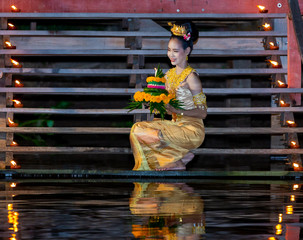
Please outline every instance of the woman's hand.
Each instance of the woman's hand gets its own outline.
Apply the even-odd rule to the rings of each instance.
[[[168,114],[171,115],[173,114],[171,113],[178,113],[176,114],[180,113],[179,110],[176,109],[169,104],[166,104],[165,106]]]

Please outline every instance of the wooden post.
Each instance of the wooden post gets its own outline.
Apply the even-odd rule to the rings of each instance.
[[[301,88],[302,76],[301,61],[301,57],[299,51],[298,43],[297,42],[293,24],[291,19],[287,18],[287,24],[288,46],[288,84],[289,88]],[[295,106],[296,105],[301,105],[301,94],[291,94],[291,98],[293,101]]]

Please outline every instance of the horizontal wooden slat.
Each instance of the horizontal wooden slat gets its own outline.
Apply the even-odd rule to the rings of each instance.
[[[23,87],[8,87],[4,88],[0,88],[0,93],[33,94],[51,94],[58,95],[62,94],[75,95],[131,95],[138,91],[142,91],[142,88],[43,88],[37,87],[33,88]],[[259,95],[266,95],[284,93],[284,94],[289,93],[303,93],[303,88],[204,88],[203,90],[205,94],[210,95],[246,95],[250,94]]]
[[[285,18],[287,15],[283,13],[279,14],[192,14],[188,13],[184,14],[176,13],[178,14],[146,13],[24,13],[0,13],[0,18],[19,19],[122,19],[129,18],[152,19],[205,19],[213,19],[218,20],[231,19],[235,20],[242,19],[251,19],[274,18]]]
[[[47,30],[0,30],[0,35],[17,36],[26,36],[45,37],[49,36],[54,37],[133,37],[137,36],[148,37],[163,37],[167,38],[172,34],[168,31],[158,31],[160,32],[152,31],[148,32],[144,31],[87,31],[83,30],[75,31],[76,30],[67,31],[57,30],[59,31]],[[222,38],[227,37],[231,38],[244,37],[264,37],[268,36],[279,37],[287,37],[287,32],[269,31],[210,31],[208,32],[199,32],[200,38]]]
[[[109,134],[107,133],[114,134],[130,134],[130,128],[125,128],[103,127],[0,127],[0,132],[11,133],[47,133],[70,134]],[[299,133],[303,133],[303,128],[301,127],[292,128],[286,127],[277,128],[261,127],[243,127],[241,128],[235,127],[222,128],[206,127],[204,132],[208,135],[218,135],[249,134],[265,134],[263,135],[270,134]]]
[[[7,147],[3,148],[3,151],[8,152],[12,152],[22,154],[31,154],[35,153],[40,154],[46,153],[59,154],[70,154],[74,153],[81,154],[97,154],[101,153],[108,154],[132,154],[131,148],[118,148],[110,147],[112,148],[102,147],[27,147],[29,146],[23,147],[19,146],[17,147]],[[280,155],[299,154],[303,154],[303,149],[227,149],[205,148],[194,149],[192,153],[199,155],[214,155],[218,154],[225,155]]]
[[[98,50],[94,49],[92,50],[86,49],[84,50],[80,49],[70,50],[60,49],[56,50],[52,49],[30,50],[15,49],[17,50],[9,49],[4,50],[0,50],[0,55],[23,56],[124,56],[133,55],[156,56],[166,56],[168,50],[105,50]],[[271,50],[204,50],[196,49],[191,56],[194,57],[224,57],[243,56],[256,57],[261,56],[282,55],[286,56],[288,51],[284,50],[273,51]]]
[[[130,112],[126,109],[62,109],[40,108],[15,108],[0,108],[0,112],[26,114],[44,113],[47,114],[64,114],[73,115],[84,114],[91,115],[95,114],[100,115],[123,115],[130,114],[130,115],[138,113],[149,113],[149,110],[145,109],[135,110]],[[208,114],[216,115],[219,114],[240,114],[244,115],[249,114],[267,114],[289,112],[303,112],[303,107],[250,107],[242,108],[238,107],[228,108],[229,107],[221,108],[213,108],[209,107],[208,110]]]
[[[41,75],[64,76],[72,76],[70,75],[79,76],[99,76],[103,75],[118,76],[124,76],[136,74],[147,74],[154,75],[154,69],[77,69],[57,68],[51,69],[53,68],[0,68],[0,72],[22,75]],[[279,74],[287,74],[287,69],[283,68],[258,68],[246,69],[242,69],[196,69],[198,73],[202,76],[210,76],[233,75],[235,76],[240,75],[264,75]],[[163,71],[167,71],[169,69],[163,69]]]

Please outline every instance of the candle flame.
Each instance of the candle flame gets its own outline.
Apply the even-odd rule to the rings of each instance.
[[[11,165],[16,166],[18,164],[13,160],[10,161]]]
[[[264,28],[270,28],[270,24],[268,23],[264,23],[266,24],[262,25]]]
[[[290,120],[285,121],[289,124],[295,124],[295,122],[291,120]]]
[[[285,85],[285,83],[279,80],[277,80],[277,81],[280,86]]]
[[[297,190],[299,187],[299,185],[298,184],[294,184],[293,186],[293,190]]]
[[[274,46],[274,43],[273,42],[269,42],[270,45],[273,46]]]
[[[15,60],[11,59],[12,64],[17,65],[19,65],[19,62]]]
[[[282,105],[285,104],[285,103],[282,99],[280,102]]]
[[[13,210],[13,204],[8,204],[7,207],[8,210],[11,211]]]
[[[274,237],[269,237],[268,240],[276,240],[276,238]]]
[[[13,45],[8,41],[5,41],[5,44],[10,47]]]
[[[299,166],[299,164],[297,163],[293,163],[293,167],[296,168],[300,167]]]
[[[22,103],[18,100],[11,100],[17,104],[21,104]]]
[[[11,124],[15,123],[13,122],[15,121],[13,121],[9,118],[8,117],[8,122]]]
[[[265,8],[265,6],[259,5],[256,6],[261,10],[264,10]]]
[[[16,187],[17,184],[13,182],[13,183],[10,184],[11,189],[12,188]]]
[[[17,10],[17,7],[14,5],[13,5],[10,7],[14,10]]]
[[[18,80],[15,80],[16,85],[17,84],[18,84],[22,83]]]
[[[18,145],[17,142],[13,141],[12,142],[10,145],[11,146],[17,146]]]
[[[290,144],[294,146],[298,145],[297,144],[295,141],[291,141]]]
[[[15,26],[11,23],[8,23],[8,26],[13,27]]]
[[[291,195],[290,197],[290,201],[294,202],[295,200],[295,195]]]
[[[280,213],[279,216],[279,222],[280,224],[283,220],[283,214]]]
[[[286,214],[293,214],[293,206],[292,205],[288,205],[287,207],[286,205]]]
[[[277,66],[278,64],[278,62],[270,60],[268,60],[271,64]]]

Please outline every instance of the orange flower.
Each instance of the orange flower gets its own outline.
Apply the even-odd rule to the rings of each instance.
[[[145,93],[144,98],[144,100],[148,102],[149,100],[150,102],[151,96],[151,95],[147,93]]]
[[[155,96],[155,102],[160,103],[162,101],[160,96]]]
[[[170,102],[170,98],[166,96],[165,100],[164,98],[163,100],[164,104],[168,104]]]

